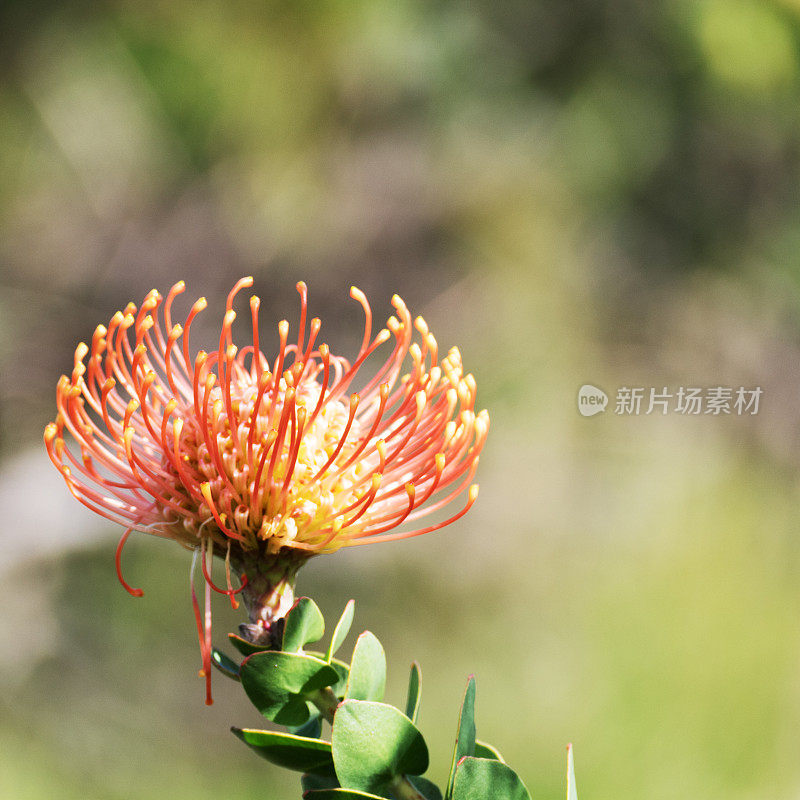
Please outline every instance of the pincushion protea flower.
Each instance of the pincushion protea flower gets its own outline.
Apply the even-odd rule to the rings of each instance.
[[[96,328],[90,345],[78,344],[71,376],[62,376],[57,385],[57,419],[45,428],[44,439],[50,456],[74,497],[93,511],[125,527],[116,555],[118,577],[129,593],[142,595],[125,582],[120,569],[121,550],[134,529],[174,540],[198,554],[205,582],[206,613],[202,618],[192,582],[192,594],[206,679],[210,680],[210,590],[233,597],[241,592],[251,618],[244,630],[253,641],[270,641],[273,625],[292,606],[294,575],[308,557],[340,548],[414,536],[434,531],[461,517],[475,501],[478,486],[471,484],[488,428],[488,413],[474,411],[476,388],[473,376],[463,373],[460,355],[455,347],[439,362],[437,342],[420,316],[415,321],[399,296],[391,300],[397,314],[373,337],[371,309],[362,291],[352,287],[350,294],[364,309],[365,325],[361,348],[352,363],[317,342],[321,324],[316,317],[307,324],[306,284],[296,285],[302,299],[297,342],[289,343],[289,322],[278,323],[279,351],[271,361],[261,349],[258,320],[259,298],[251,297],[252,342],[240,349],[232,341],[235,295],[254,281],[248,277],[237,282],[228,296],[217,350],[190,355],[189,332],[196,315],[208,305],[203,297],[193,304],[184,325],[172,323],[172,302],[185,289],[183,281],[172,286],[165,300],[153,289],[138,310],[133,303]],[[359,393],[348,394],[364,362],[379,346],[394,339],[386,361],[362,383]],[[446,520],[421,527],[407,526],[446,506],[465,493],[467,502]],[[225,588],[219,588],[210,577],[213,554],[225,559]],[[232,569],[242,582],[237,590],[231,584]],[[399,376],[408,356],[410,372]]]

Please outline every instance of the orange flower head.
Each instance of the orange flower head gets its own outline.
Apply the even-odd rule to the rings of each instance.
[[[172,321],[172,302],[185,289],[183,281],[173,285],[165,299],[153,289],[138,309],[132,303],[95,330],[91,344],[78,344],[71,376],[62,376],[57,385],[57,419],[45,428],[44,439],[50,456],[74,497],[93,511],[126,527],[116,553],[119,580],[132,594],[142,595],[123,580],[120,568],[121,549],[134,529],[175,540],[198,554],[206,585],[205,623],[192,590],[206,678],[210,678],[210,589],[233,596],[242,591],[252,624],[243,627],[254,641],[267,636],[272,622],[284,615],[293,602],[292,586],[297,569],[310,556],[348,546],[399,539],[434,531],[462,516],[475,501],[478,485],[471,484],[488,428],[488,413],[475,411],[475,378],[463,372],[459,351],[453,347],[440,362],[437,343],[421,316],[414,321],[400,297],[391,298],[396,313],[376,335],[372,335],[372,312],[364,294],[353,286],[350,295],[364,308],[364,340],[352,362],[319,343],[320,319],[307,320],[307,289],[298,282],[301,304],[297,340],[290,343],[288,321],[278,323],[279,348],[272,360],[260,348],[258,317],[259,299],[251,296],[252,341],[240,349],[232,341],[235,296],[254,282],[250,277],[239,280],[228,296],[217,350],[190,355],[189,334],[194,319],[207,305],[204,297],[194,303],[183,326]],[[358,372],[366,360],[383,344],[394,341],[385,362],[365,380]],[[417,521],[466,494],[466,502],[446,520],[419,527]],[[211,579],[211,556],[224,557],[227,589],[218,588]],[[240,576],[241,587],[232,589],[231,568]],[[401,376],[403,365],[410,359],[409,371]],[[360,390],[350,393],[356,379]]]

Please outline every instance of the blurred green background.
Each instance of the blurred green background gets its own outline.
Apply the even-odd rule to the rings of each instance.
[[[240,275],[255,274],[264,328],[296,315],[295,281],[305,280],[328,342],[345,355],[359,346],[361,313],[347,295],[352,282],[367,292],[380,322],[394,291],[427,320],[443,348],[458,343],[492,417],[477,507],[459,523],[428,537],[321,557],[304,569],[299,584],[333,618],[351,595],[357,599],[356,629],[372,628],[389,651],[389,699],[400,703],[412,657],[424,668],[421,726],[430,740],[434,780],[445,776],[465,676],[478,674],[478,735],[497,744],[537,798],[562,797],[566,742],[574,741],[581,798],[796,798],[800,790],[800,540],[797,521],[800,414],[800,2],[751,0],[431,2],[372,0],[57,3],[41,1],[0,5],[0,500],[6,521],[0,530],[0,796],[11,798],[298,798],[298,779],[259,760],[226,730],[260,721],[239,688],[218,677],[213,708],[205,708],[187,583],[188,555],[170,543],[139,536],[126,550],[126,575],[146,596],[135,602],[116,584],[112,553],[119,533],[75,504],[42,452],[41,430],[55,414],[55,382],[71,367],[74,345],[126,303],[184,277],[190,294],[211,300],[199,340],[220,325],[225,293]],[[575,393],[586,382],[614,394],[619,386],[761,386],[764,393],[756,416],[579,416]],[[215,608],[215,643],[240,621],[219,598]]]

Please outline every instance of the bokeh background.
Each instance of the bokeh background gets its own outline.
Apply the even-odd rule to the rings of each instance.
[[[334,618],[351,595],[357,599],[356,628],[376,631],[389,652],[389,699],[401,703],[411,658],[420,659],[424,674],[421,724],[431,744],[434,779],[444,779],[465,676],[478,674],[478,735],[497,744],[539,799],[563,796],[565,743],[574,741],[581,798],[797,798],[800,794],[800,491],[800,4],[795,0],[604,0],[446,3],[411,0],[36,2],[0,5],[0,796],[19,799],[297,798],[297,779],[255,758],[226,729],[260,722],[238,687],[218,677],[213,708],[205,708],[188,589],[188,555],[170,543],[139,536],[126,549],[126,574],[146,595],[136,602],[115,581],[112,553],[119,533],[75,504],[43,453],[41,429],[53,417],[55,381],[70,368],[74,346],[117,309],[183,277],[191,295],[210,297],[201,338],[220,324],[225,294],[238,276],[254,274],[265,328],[296,315],[295,281],[306,280],[327,341],[344,354],[358,349],[361,311],[347,296],[351,283],[366,291],[379,318],[388,316],[394,291],[426,319],[443,347],[458,343],[492,417],[477,507],[458,524],[428,537],[349,551],[311,562],[298,586]],[[756,416],[579,416],[575,393],[587,381],[614,393],[619,386],[761,386],[764,393]],[[217,598],[215,642],[240,621]]]

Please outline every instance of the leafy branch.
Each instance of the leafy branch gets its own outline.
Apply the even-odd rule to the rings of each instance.
[[[300,597],[286,616],[280,651],[254,644],[235,634],[228,634],[231,643],[245,659],[239,664],[219,650],[213,649],[212,663],[227,676],[240,682],[252,703],[268,721],[287,728],[286,732],[232,728],[233,733],[268,762],[302,773],[301,783],[305,800],[482,800],[532,800],[520,777],[506,764],[496,748],[475,738],[475,679],[470,675],[460,711],[452,761],[445,792],[423,776],[429,765],[428,747],[416,723],[421,697],[421,673],[418,663],[412,663],[404,711],[384,702],[386,659],[383,647],[373,634],[367,630],[358,637],[350,664],[335,657],[351,628],[355,602],[350,599],[335,627],[325,654],[303,648],[322,639],[326,627],[321,611],[311,598]],[[569,747],[567,800],[577,800],[572,763],[572,751]],[[322,738],[323,722],[330,724],[330,741]]]

